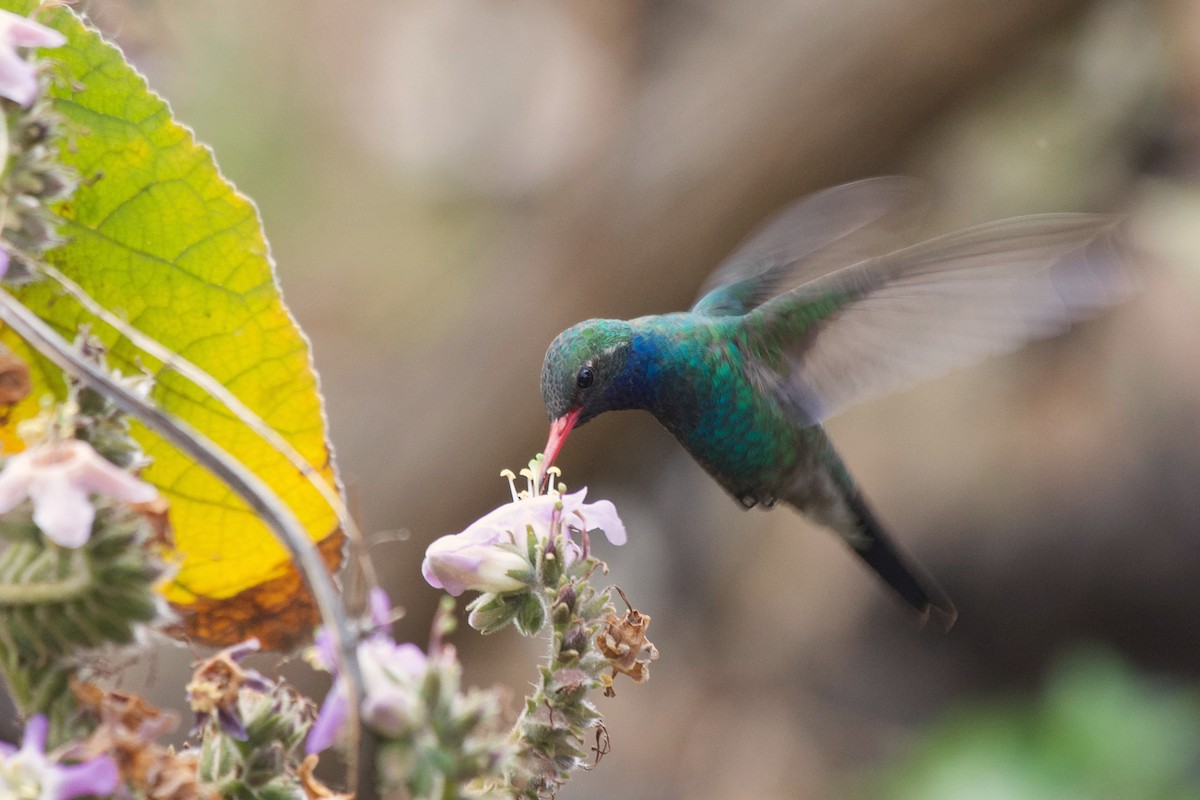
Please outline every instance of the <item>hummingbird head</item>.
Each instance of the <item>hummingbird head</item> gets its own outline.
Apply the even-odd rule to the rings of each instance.
[[[612,390],[615,382],[624,369],[632,346],[633,328],[625,321],[593,319],[577,324],[559,334],[550,345],[545,356],[541,376],[541,389],[546,410],[551,422],[551,432],[545,451],[544,470],[550,467],[571,430],[605,411],[620,407]]]

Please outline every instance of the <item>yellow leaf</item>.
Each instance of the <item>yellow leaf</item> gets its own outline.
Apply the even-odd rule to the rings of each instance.
[[[69,134],[61,159],[80,173],[82,184],[73,197],[59,209],[68,243],[50,253],[48,258],[100,304],[212,375],[293,445],[328,482],[336,481],[321,400],[307,342],[282,300],[257,211],[220,173],[208,148],[201,146],[122,56],[67,8],[47,8],[36,18],[68,36],[68,45],[48,53],[62,79],[52,83],[51,96]],[[154,462],[142,475],[168,496],[180,567],[164,594],[183,614],[189,634],[204,641],[227,644],[256,634],[269,646],[284,646],[310,634],[315,609],[280,544],[242,501],[212,475],[137,424],[134,434]],[[260,476],[294,511],[331,566],[341,562],[341,538],[335,513],[302,473],[225,406],[95,318],[49,281],[23,288],[19,298],[69,338],[84,324],[109,347],[109,364],[127,374],[146,370],[157,378],[154,400],[161,408],[195,426]],[[35,383],[34,395],[16,407],[0,431],[6,450],[19,446],[14,425],[37,412],[41,395],[63,393],[61,374],[5,331],[4,341],[30,360]],[[0,6],[26,14],[35,3],[6,0]]]

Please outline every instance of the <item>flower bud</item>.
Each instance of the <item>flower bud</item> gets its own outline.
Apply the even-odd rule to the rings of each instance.
[[[587,632],[582,625],[577,623],[573,625],[564,633],[562,647],[562,652],[573,651],[578,657],[587,647],[589,642]]]
[[[24,117],[19,120],[20,130],[19,141],[24,147],[29,148],[46,141],[52,133],[52,128],[45,120],[34,117]]]
[[[558,590],[555,602],[556,605],[561,604],[565,606],[568,612],[574,612],[577,598],[577,594],[574,583],[567,583]]]
[[[555,625],[560,626],[567,624],[576,610],[577,594],[573,581],[568,581],[560,587],[551,606],[551,617]]]
[[[422,567],[422,574],[432,586],[444,589],[452,595],[457,596],[468,590],[497,594],[505,594],[524,590],[533,576],[531,564],[513,548],[496,538],[488,539],[469,535],[468,531],[463,533],[444,536],[429,545]]]
[[[468,624],[474,629],[484,634],[489,634],[500,630],[512,621],[521,608],[523,600],[522,595],[512,595],[498,596],[490,594],[482,594],[468,605]]]

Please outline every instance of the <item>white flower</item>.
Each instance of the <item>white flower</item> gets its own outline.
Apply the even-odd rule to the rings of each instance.
[[[87,443],[76,438],[46,442],[10,457],[0,471],[0,513],[7,513],[28,497],[34,504],[33,520],[48,538],[63,547],[78,548],[88,541],[95,515],[95,509],[88,495],[101,494],[130,503],[148,502],[157,497],[157,489],[106,460]]]
[[[430,584],[457,596],[468,590],[500,595],[526,589],[533,577],[533,568],[525,555],[527,531],[532,531],[541,546],[546,548],[565,524],[562,551],[558,556],[565,567],[585,556],[584,550],[570,535],[575,532],[589,532],[601,529],[612,544],[620,546],[626,542],[626,531],[611,501],[585,503],[586,488],[572,494],[565,494],[553,489],[545,494],[537,494],[536,470],[532,467],[524,472],[530,479],[530,491],[519,493],[512,486],[513,500],[482,517],[460,533],[440,537],[428,547],[421,571]],[[506,472],[511,484],[514,476]]]
[[[59,47],[67,41],[62,34],[27,18],[7,11],[0,11],[0,96],[8,98],[23,106],[28,106],[37,94],[36,66],[18,53],[17,48],[42,47]]]
[[[444,589],[455,597],[467,590],[503,594],[525,589],[532,574],[532,568],[528,560],[517,550],[515,536],[507,529],[488,522],[505,510],[507,506],[490,513],[460,533],[444,536],[436,540],[428,547],[422,566],[422,574],[432,586]],[[523,530],[523,526],[512,525],[514,530]]]

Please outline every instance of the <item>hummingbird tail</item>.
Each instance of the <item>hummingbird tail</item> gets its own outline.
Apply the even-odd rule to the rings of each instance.
[[[881,577],[885,582],[919,614],[921,627],[932,617],[943,633],[949,631],[957,617],[957,611],[953,603],[933,578],[914,562],[894,543],[878,521],[857,490],[850,490],[845,498],[849,508],[862,524],[859,535],[850,541],[855,553]]]

